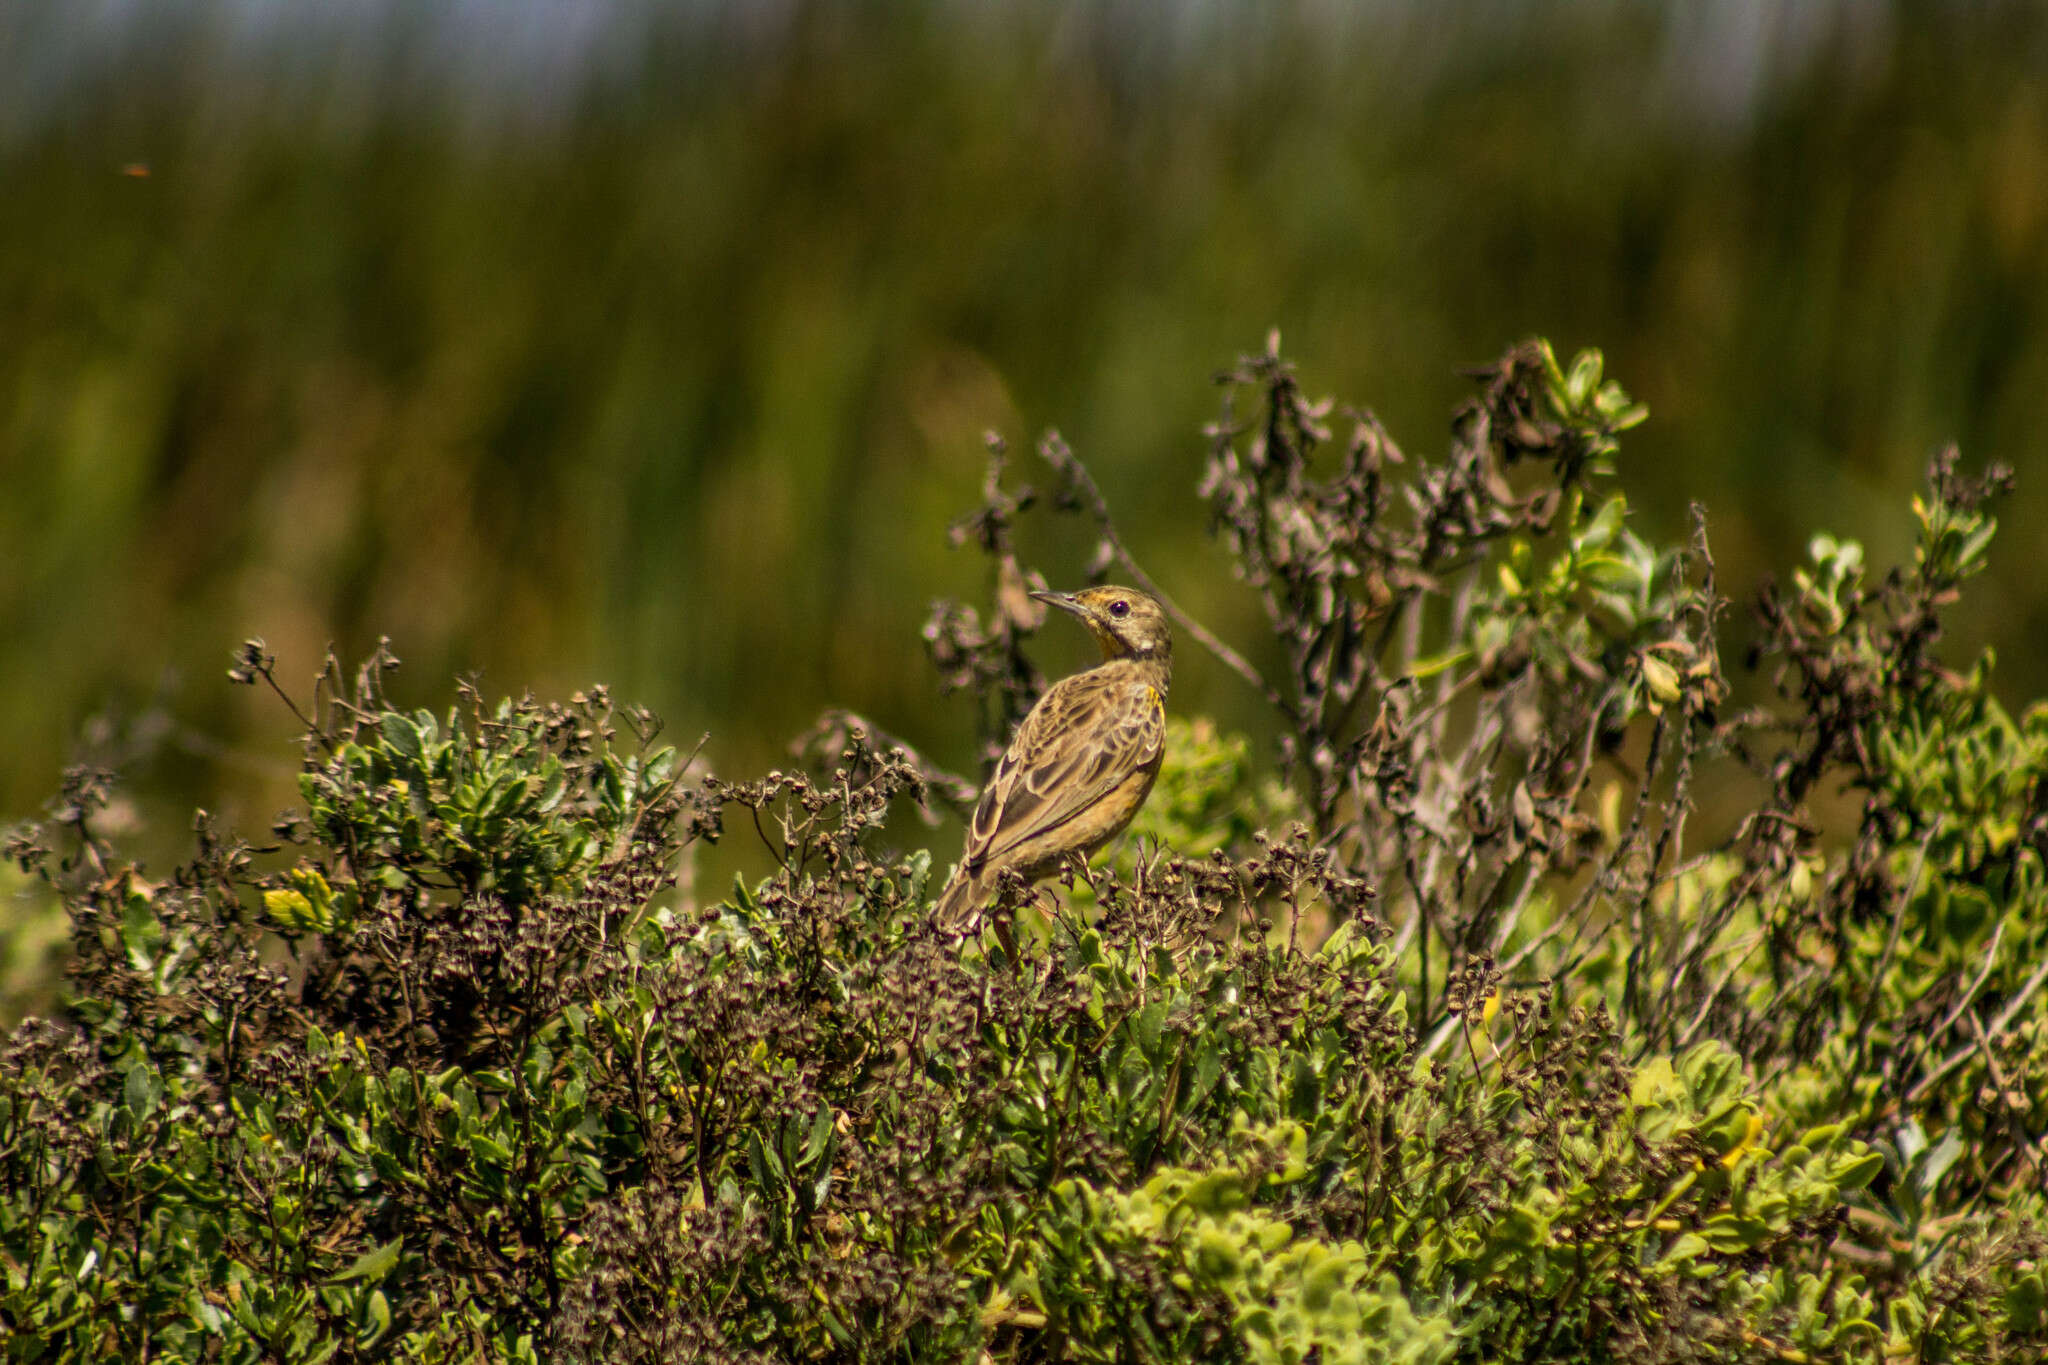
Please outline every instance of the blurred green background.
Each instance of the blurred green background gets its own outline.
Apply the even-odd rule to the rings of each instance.
[[[73,754],[118,762],[134,798],[119,812],[143,846],[178,851],[195,802],[256,833],[292,795],[291,725],[275,702],[223,678],[237,641],[265,636],[287,680],[309,680],[330,640],[351,662],[387,633],[405,662],[402,702],[445,707],[455,674],[480,671],[486,691],[560,694],[602,679],[736,776],[773,764],[824,706],[854,706],[960,769],[973,761],[969,705],[939,698],[917,634],[933,596],[979,592],[984,566],[943,532],[977,498],[984,428],[1009,436],[1026,479],[1036,436],[1056,424],[1093,468],[1141,561],[1212,627],[1254,648],[1259,616],[1207,539],[1195,492],[1216,370],[1278,326],[1312,389],[1372,405],[1411,452],[1438,452],[1467,366],[1532,332],[1608,352],[1610,370],[1653,409],[1623,450],[1624,485],[1649,532],[1680,536],[1690,499],[1706,503],[1726,590],[1743,596],[1820,527],[1866,538],[1879,564],[1906,547],[1906,498],[1939,443],[2020,469],[1997,565],[1963,625],[2000,644],[2009,695],[2042,691],[2044,591],[2032,544],[2048,494],[2048,7],[2017,3],[1644,3],[1385,0],[1357,5],[814,3],[167,3],[12,0],[0,22],[0,821],[36,814]],[[1211,660],[1187,659],[1176,708],[1255,725],[1252,698]],[[1085,536],[1029,524],[1022,548],[1058,584],[1080,578]],[[1048,638],[1052,671],[1081,661],[1079,638]]]

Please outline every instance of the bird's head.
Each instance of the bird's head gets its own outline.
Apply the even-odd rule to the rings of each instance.
[[[1168,658],[1171,651],[1171,635],[1166,614],[1156,599],[1142,591],[1123,586],[1105,585],[1073,593],[1035,592],[1031,596],[1075,615],[1086,625],[1107,658],[1134,657]]]

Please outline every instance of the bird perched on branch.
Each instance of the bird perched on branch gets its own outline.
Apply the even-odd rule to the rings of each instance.
[[[1033,592],[1032,597],[1079,617],[1101,648],[1104,662],[1052,686],[1024,718],[984,789],[973,816],[960,862],[937,902],[937,922],[951,930],[973,932],[1005,872],[1014,870],[1031,882],[1050,874],[1067,855],[1085,857],[1120,832],[1146,800],[1164,758],[1165,700],[1171,673],[1171,635],[1164,610],[1152,596],[1128,587],[1101,586],[1074,593]]]

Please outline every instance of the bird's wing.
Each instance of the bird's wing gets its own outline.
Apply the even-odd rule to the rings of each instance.
[[[1027,715],[990,778],[974,814],[963,862],[978,872],[1030,838],[1055,829],[1096,803],[1134,772],[1152,762],[1160,754],[1165,728],[1163,697],[1155,686],[1133,679],[1109,680],[1083,673],[1058,682]]]

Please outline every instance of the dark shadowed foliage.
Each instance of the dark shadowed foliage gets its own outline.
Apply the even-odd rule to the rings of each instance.
[[[293,793],[271,709],[209,685],[222,638],[266,637],[297,681],[330,644],[359,659],[386,633],[406,643],[398,701],[440,707],[441,680],[479,670],[493,689],[563,695],[600,676],[711,743],[718,766],[758,772],[827,699],[856,708],[955,768],[973,761],[968,708],[940,709],[910,640],[935,595],[960,595],[974,570],[928,531],[974,495],[982,431],[1062,427],[1160,583],[1275,678],[1303,642],[1276,637],[1192,527],[1208,365],[1278,325],[1318,391],[1372,394],[1390,429],[1427,432],[1459,394],[1454,370],[1539,327],[1572,346],[1598,341],[1663,421],[1638,436],[1631,502],[1660,543],[1684,539],[1692,501],[1709,507],[1724,590],[1740,598],[1819,528],[1902,558],[1912,540],[1892,513],[1942,443],[2025,470],[2048,458],[2037,407],[2048,384],[2048,10],[2024,0],[1811,0],[1776,6],[1400,0],[1297,6],[693,0],[688,4],[295,5],[219,0],[147,5],[11,0],[0,18],[0,672],[0,816],[31,814],[71,760],[122,772],[116,819],[168,867],[194,804],[257,826]],[[1954,616],[1967,639],[2002,632],[2008,701],[2043,688],[2043,576],[2015,555]],[[1252,736],[1261,761],[1292,722],[1198,655],[1175,683],[1180,702]],[[1079,530],[1032,520],[1020,549],[1063,579],[1085,554]],[[2009,506],[2023,524],[2048,521],[2048,481],[2025,480]]]

